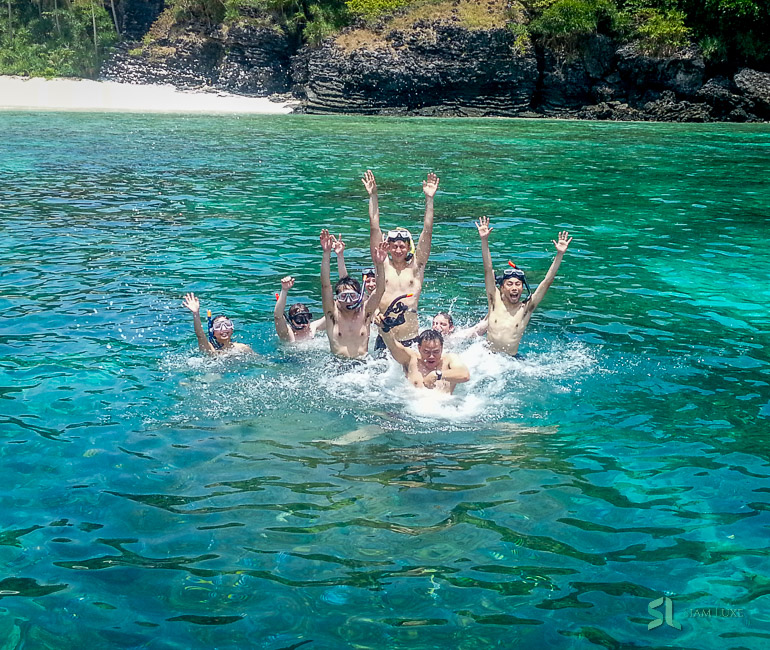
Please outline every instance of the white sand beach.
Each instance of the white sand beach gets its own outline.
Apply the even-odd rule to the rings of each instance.
[[[79,79],[52,79],[0,76],[0,110],[33,110],[104,111],[118,111],[144,113],[219,113],[286,114],[292,112],[293,102],[274,102],[267,99],[232,95],[222,92],[192,92],[180,91],[168,85],[140,85]]]

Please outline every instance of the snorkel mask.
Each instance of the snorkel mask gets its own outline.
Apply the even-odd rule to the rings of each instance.
[[[505,280],[512,278],[520,280],[527,291],[527,297],[522,299],[521,302],[525,303],[530,300],[532,293],[525,275],[513,262],[509,261],[508,263],[511,268],[505,270],[500,274],[495,276],[496,284],[500,288]]]
[[[365,289],[363,285],[361,287],[360,293],[355,291],[354,289],[345,289],[339,292],[335,297],[338,302],[343,303],[348,310],[356,310],[362,305]]]
[[[413,309],[402,302],[403,299],[413,297],[414,294],[404,294],[394,299],[389,306],[383,313],[383,322],[381,326],[382,331],[386,333],[395,327],[405,323],[405,313],[408,312],[418,313]]]
[[[414,243],[410,231],[404,228],[395,228],[397,229],[388,231],[386,238],[386,242],[394,242],[399,241],[408,242],[409,246],[409,251],[405,259],[408,263],[413,258],[415,251]]]
[[[299,310],[287,317],[286,318],[291,327],[295,331],[299,331],[304,329],[313,320],[312,313],[306,308],[303,310]]]
[[[208,339],[215,349],[220,349],[224,346],[214,337],[214,332],[230,331],[231,333],[234,329],[234,326],[231,320],[227,317],[223,315],[217,315],[216,317],[212,317],[211,311],[207,309],[208,327]]]

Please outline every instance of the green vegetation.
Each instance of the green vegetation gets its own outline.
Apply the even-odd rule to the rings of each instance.
[[[587,38],[602,33],[620,42],[635,42],[640,51],[651,56],[668,56],[692,42],[698,43],[708,60],[738,68],[742,64],[770,70],[770,0],[519,0],[512,2],[504,0],[244,0],[167,0],[166,9],[145,39],[144,53],[160,50],[152,45],[178,31],[215,28],[243,24],[286,30],[298,44],[316,45],[350,25],[366,28],[357,36],[345,36],[351,44],[380,38],[383,29],[406,29],[416,21],[450,17],[455,23],[475,30],[506,26],[516,37],[516,50],[525,51],[533,40],[567,55],[578,53]],[[119,12],[142,0],[4,0],[0,18],[0,74],[21,74],[51,76],[94,76],[108,48],[120,38],[117,28]],[[138,56],[142,50],[134,48],[131,53]]]
[[[105,55],[118,38],[114,22],[102,4],[95,0],[40,0],[34,3],[29,0],[7,0],[0,22],[0,74],[39,76],[74,76],[91,77],[95,76]]]

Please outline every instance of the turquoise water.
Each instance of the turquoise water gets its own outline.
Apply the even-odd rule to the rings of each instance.
[[[759,125],[588,124],[571,122],[274,117],[206,117],[1,113],[0,118],[0,310],[0,490],[0,648],[309,648],[770,648],[768,419],[770,415],[770,257],[767,253],[770,127]],[[450,308],[460,324],[472,324],[485,310],[479,241],[472,218],[492,217],[491,251],[498,268],[513,258],[538,283],[551,263],[555,235],[566,228],[575,237],[555,283],[524,336],[522,362],[496,357],[478,343],[458,347],[473,376],[448,403],[410,394],[399,371],[381,360],[351,371],[331,363],[324,340],[299,351],[279,347],[272,328],[272,310],[281,275],[298,276],[293,293],[320,311],[318,232],[323,226],[344,234],[350,270],[368,266],[366,199],[359,177],[368,166],[378,175],[383,225],[421,229],[423,176],[432,169],[441,177],[432,254],[421,304],[424,325],[436,310]],[[237,340],[251,344],[259,355],[250,361],[202,359],[181,297],[194,290],[206,308],[233,316]],[[664,595],[673,601],[675,623],[648,630],[648,603]]]

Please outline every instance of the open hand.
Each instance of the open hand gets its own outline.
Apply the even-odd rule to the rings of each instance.
[[[295,282],[295,278],[291,276],[287,276],[281,279],[281,284],[282,290],[289,291],[293,286]]]
[[[552,240],[552,242],[556,248],[559,253],[564,253],[567,249],[572,240],[572,237],[569,237],[569,233],[567,231],[563,231],[559,233],[558,240]]]
[[[186,294],[183,300],[183,306],[189,310],[194,314],[200,314],[200,303],[198,298],[191,292]]]
[[[333,244],[334,238],[327,229],[323,229],[320,234],[320,241],[323,252],[327,253],[331,252]]]
[[[475,224],[478,230],[479,235],[482,240],[488,238],[489,234],[493,229],[489,224],[489,218],[483,215]]]
[[[427,198],[432,198],[435,194],[438,188],[439,184],[439,178],[432,172],[428,174],[427,179],[423,183],[423,192]]]
[[[374,175],[371,170],[367,170],[362,179],[362,181],[369,195],[376,194],[377,192],[377,188],[376,181]]]
[[[383,264],[387,258],[389,249],[389,245],[387,241],[384,241],[379,243],[373,251],[373,262],[377,265]]]
[[[344,252],[345,248],[345,244],[340,233],[339,238],[334,238],[332,235],[332,249],[336,255],[340,255]]]

